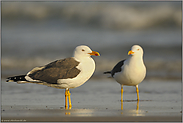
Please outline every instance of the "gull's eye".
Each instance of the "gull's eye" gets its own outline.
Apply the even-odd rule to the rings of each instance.
[[[136,49],[139,51],[141,49]]]
[[[82,51],[85,51],[83,48]]]

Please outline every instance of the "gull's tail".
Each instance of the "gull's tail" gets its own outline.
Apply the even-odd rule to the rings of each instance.
[[[103,74],[111,74],[107,77],[109,78],[112,78],[111,73],[111,71],[105,71],[107,72],[103,72]]]
[[[14,82],[23,81],[27,81],[25,78],[26,75],[20,75],[18,76],[8,77],[6,81],[7,82]]]
[[[111,74],[111,71],[107,71],[102,74]]]

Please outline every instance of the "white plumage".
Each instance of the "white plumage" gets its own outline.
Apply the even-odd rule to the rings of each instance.
[[[110,73],[113,78],[121,85],[121,101],[123,101],[123,85],[131,86],[135,86],[136,87],[137,97],[138,102],[139,100],[139,95],[138,84],[142,82],[144,79],[146,75],[146,68],[143,61],[143,49],[138,45],[133,45],[131,49],[128,53],[129,56],[128,59],[120,61],[116,65],[112,70],[113,71],[104,72],[104,74]]]
[[[134,45],[131,50],[130,52],[129,50],[129,55],[130,55],[128,59],[125,60],[123,65],[121,66],[121,70],[123,71],[119,72],[118,72],[114,74],[114,79],[119,83],[122,85],[135,86],[142,82],[145,77],[146,73],[146,68],[143,61],[143,49],[138,45]]]

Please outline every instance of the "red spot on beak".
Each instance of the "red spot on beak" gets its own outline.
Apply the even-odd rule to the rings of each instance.
[[[92,53],[89,53],[90,55],[99,56],[101,55],[97,52],[96,51],[92,51]]]

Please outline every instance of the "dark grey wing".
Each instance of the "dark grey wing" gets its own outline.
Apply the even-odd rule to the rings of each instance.
[[[111,76],[113,77],[115,73],[120,72],[122,71],[121,67],[123,66],[125,60],[121,60],[123,61],[118,62],[114,67],[111,72]]]
[[[75,77],[80,73],[80,70],[76,68],[79,64],[79,62],[75,60],[73,59],[75,58],[66,58],[66,59],[54,61],[55,62],[50,63],[41,69],[33,72],[31,74],[27,75],[34,80],[38,80],[53,84],[57,84],[57,80],[60,79],[74,78]]]

